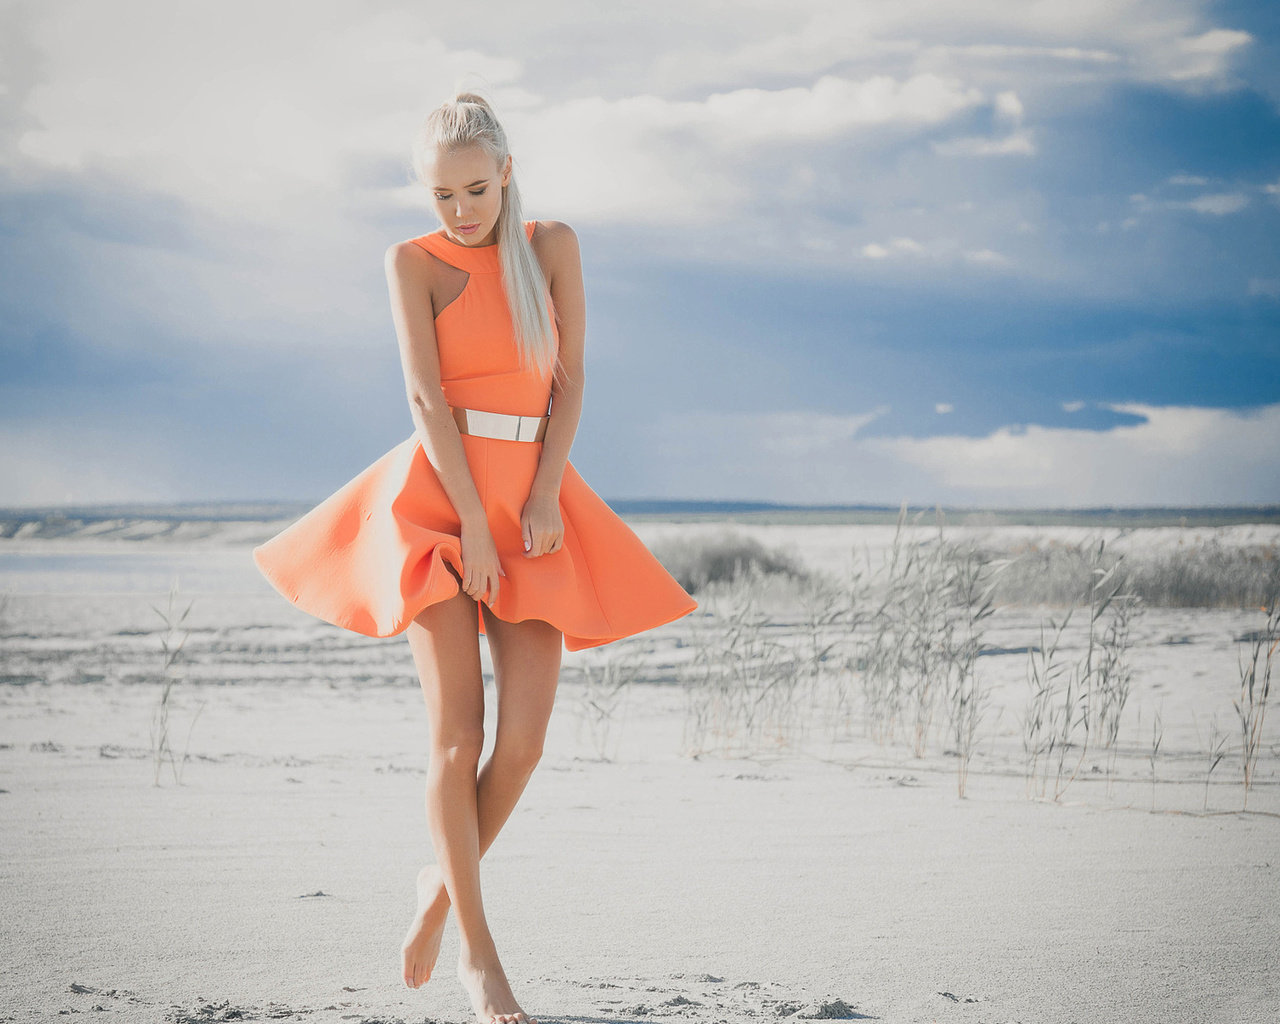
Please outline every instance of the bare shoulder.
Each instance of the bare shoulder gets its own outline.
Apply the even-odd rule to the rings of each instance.
[[[421,273],[430,266],[432,259],[431,254],[410,239],[390,244],[384,255],[384,265],[388,273]]]
[[[538,255],[544,257],[553,265],[563,265],[563,261],[575,261],[578,257],[579,248],[577,235],[567,223],[553,220],[539,220],[534,222],[535,228],[531,238],[531,243]]]
[[[540,220],[535,222],[535,227],[531,240],[531,244],[544,271],[550,281],[576,278],[581,272],[581,261],[577,235],[569,225],[560,221]]]

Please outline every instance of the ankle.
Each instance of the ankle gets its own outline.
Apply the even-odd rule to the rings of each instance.
[[[459,965],[477,969],[487,969],[500,968],[500,963],[495,944],[490,936],[474,942],[461,940],[459,954]]]

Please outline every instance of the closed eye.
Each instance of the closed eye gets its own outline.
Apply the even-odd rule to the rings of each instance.
[[[478,197],[484,195],[487,190],[487,186],[476,190],[469,190],[470,194]],[[437,193],[435,197],[438,201],[446,201],[452,197],[452,194],[441,194]]]

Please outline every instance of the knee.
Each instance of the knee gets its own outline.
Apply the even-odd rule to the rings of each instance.
[[[484,735],[482,730],[456,732],[433,739],[430,761],[432,765],[441,768],[464,768],[474,771],[478,766],[483,750]]]
[[[513,770],[527,774],[532,773],[542,757],[544,746],[542,735],[531,735],[527,733],[499,733],[495,741],[494,757]]]

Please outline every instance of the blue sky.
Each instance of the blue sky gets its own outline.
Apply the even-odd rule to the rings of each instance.
[[[1280,501],[1280,17],[1276,4],[935,2],[644,5],[642,12],[581,3],[497,4],[485,20],[461,6],[414,3],[45,3],[7,4],[0,36],[0,505],[123,500],[321,499],[412,432],[380,260],[388,244],[438,227],[407,167],[408,140],[423,114],[458,86],[483,85],[507,123],[528,215],[569,221],[581,237],[588,294],[587,401],[571,461],[602,496],[1017,505],[1225,504]]]

